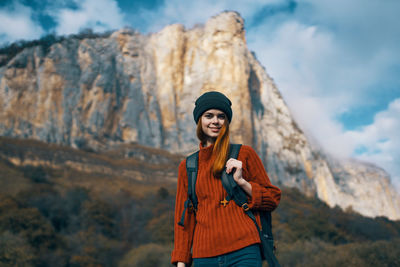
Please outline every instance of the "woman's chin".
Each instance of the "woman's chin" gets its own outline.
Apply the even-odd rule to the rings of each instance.
[[[207,135],[210,142],[214,143],[216,140],[218,136],[219,135],[213,135],[215,136],[210,135]]]

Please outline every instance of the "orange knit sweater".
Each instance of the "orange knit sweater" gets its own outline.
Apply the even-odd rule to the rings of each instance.
[[[184,203],[187,198],[187,183],[186,160],[182,161],[179,167],[175,212],[174,249],[171,256],[171,262],[175,263],[181,261],[187,263],[191,262],[192,258],[211,257],[234,251],[261,241],[254,223],[232,199],[225,207],[219,203],[227,196],[220,179],[212,175],[211,168],[214,158],[212,154],[213,145],[204,148],[200,146],[198,172],[196,187],[196,194],[198,198],[198,209],[197,214],[186,212],[184,227],[178,225],[184,207]],[[242,161],[243,177],[252,185],[252,196],[249,200],[249,206],[253,211],[260,224],[258,210],[274,210],[279,203],[281,192],[279,188],[272,185],[261,161],[257,154],[251,147],[243,145],[240,150],[238,160]]]

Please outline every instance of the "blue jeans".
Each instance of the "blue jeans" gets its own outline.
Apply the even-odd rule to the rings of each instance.
[[[213,257],[201,258],[193,258],[194,267],[262,267],[262,261],[261,257],[259,244],[255,244],[232,252]]]

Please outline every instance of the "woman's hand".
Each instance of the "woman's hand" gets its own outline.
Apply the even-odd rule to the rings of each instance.
[[[233,170],[233,177],[237,184],[240,185],[246,182],[243,177],[242,174],[242,162],[233,158],[231,158],[227,161],[226,166],[226,171],[228,174],[232,172]]]
[[[177,265],[177,267],[185,267],[186,266],[184,262],[178,262]]]
[[[232,158],[231,158],[227,161],[226,166],[226,171],[229,175],[233,170],[233,177],[236,183],[250,196],[252,195],[252,188],[251,184],[246,181],[243,177],[242,172],[242,162],[236,159]]]

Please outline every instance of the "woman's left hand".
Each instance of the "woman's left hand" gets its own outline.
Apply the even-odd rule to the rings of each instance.
[[[226,166],[226,171],[228,174],[234,171],[233,176],[234,179],[237,184],[250,196],[252,195],[252,188],[251,184],[244,179],[242,173],[242,162],[236,159],[232,158],[231,158],[227,161]]]
[[[241,186],[242,184],[248,182],[243,178],[242,173],[242,162],[233,158],[231,158],[227,161],[226,166],[226,171],[228,174],[232,172],[233,170],[233,177],[237,184]]]

